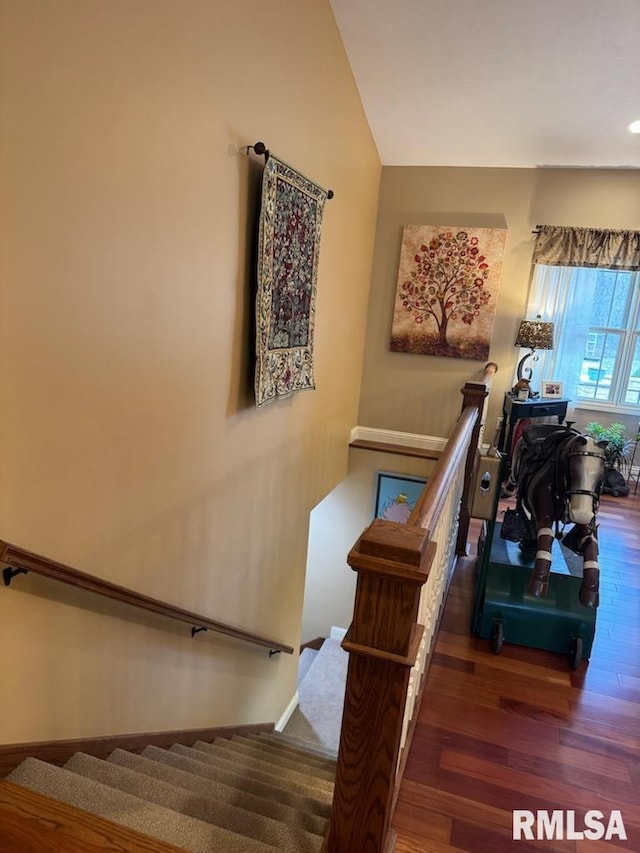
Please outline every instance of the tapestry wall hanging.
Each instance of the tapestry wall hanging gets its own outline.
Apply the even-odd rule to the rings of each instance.
[[[270,153],[264,167],[259,225],[256,312],[256,356],[255,389],[256,406],[260,406],[279,398],[287,398],[296,392],[315,388],[313,350],[317,274],[322,219],[327,192]]]
[[[390,347],[391,351],[478,360],[488,359],[506,239],[506,229],[471,228],[457,229],[436,226],[406,225],[403,229]]]

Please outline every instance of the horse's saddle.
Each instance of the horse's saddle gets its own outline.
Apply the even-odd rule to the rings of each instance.
[[[522,438],[523,443],[520,449],[520,464],[528,471],[537,469],[542,464],[552,458],[569,437],[580,435],[577,431],[571,428],[553,424],[532,424],[523,431]]]

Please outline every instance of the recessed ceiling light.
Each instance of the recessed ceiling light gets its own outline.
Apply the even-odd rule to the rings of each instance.
[[[636,134],[640,133],[640,119],[630,122],[627,127],[629,131]]]

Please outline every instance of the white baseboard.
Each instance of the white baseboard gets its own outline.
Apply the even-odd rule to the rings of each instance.
[[[283,714],[274,727],[277,732],[282,732],[287,724],[292,715],[298,706],[299,700],[298,691],[296,691],[286,708]]]
[[[442,451],[446,447],[447,439],[437,437],[387,430],[356,426],[351,430],[350,441],[363,440],[386,444],[393,444],[411,448],[416,448],[424,450]],[[485,454],[491,445],[487,443],[483,443],[481,449]]]
[[[438,437],[359,426],[355,426],[351,431],[350,441],[363,440],[377,442],[385,444],[394,444],[416,449],[442,451],[446,445],[448,439]]]

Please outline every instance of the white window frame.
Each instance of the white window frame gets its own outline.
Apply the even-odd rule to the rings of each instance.
[[[568,394],[573,408],[605,411],[615,413],[639,415],[640,403],[627,403],[624,398],[630,380],[635,348],[640,337],[640,272],[629,272],[631,283],[626,325],[623,329],[611,327],[584,327],[585,342],[584,353],[580,358],[580,363],[587,354],[590,340],[595,348],[595,333],[606,333],[619,335],[621,340],[611,384],[610,401],[577,397],[578,376],[563,374],[562,365],[566,365],[566,349],[563,356],[563,329],[565,324],[571,324],[571,310],[567,304],[567,293],[572,286],[572,276],[588,276],[598,273],[598,269],[578,267],[566,268],[536,265],[527,315],[532,317],[540,314],[543,320],[553,320],[556,327],[556,348],[551,351],[537,353],[540,357],[539,378],[564,380],[564,388],[574,388]],[[574,363],[576,350],[574,346]]]

